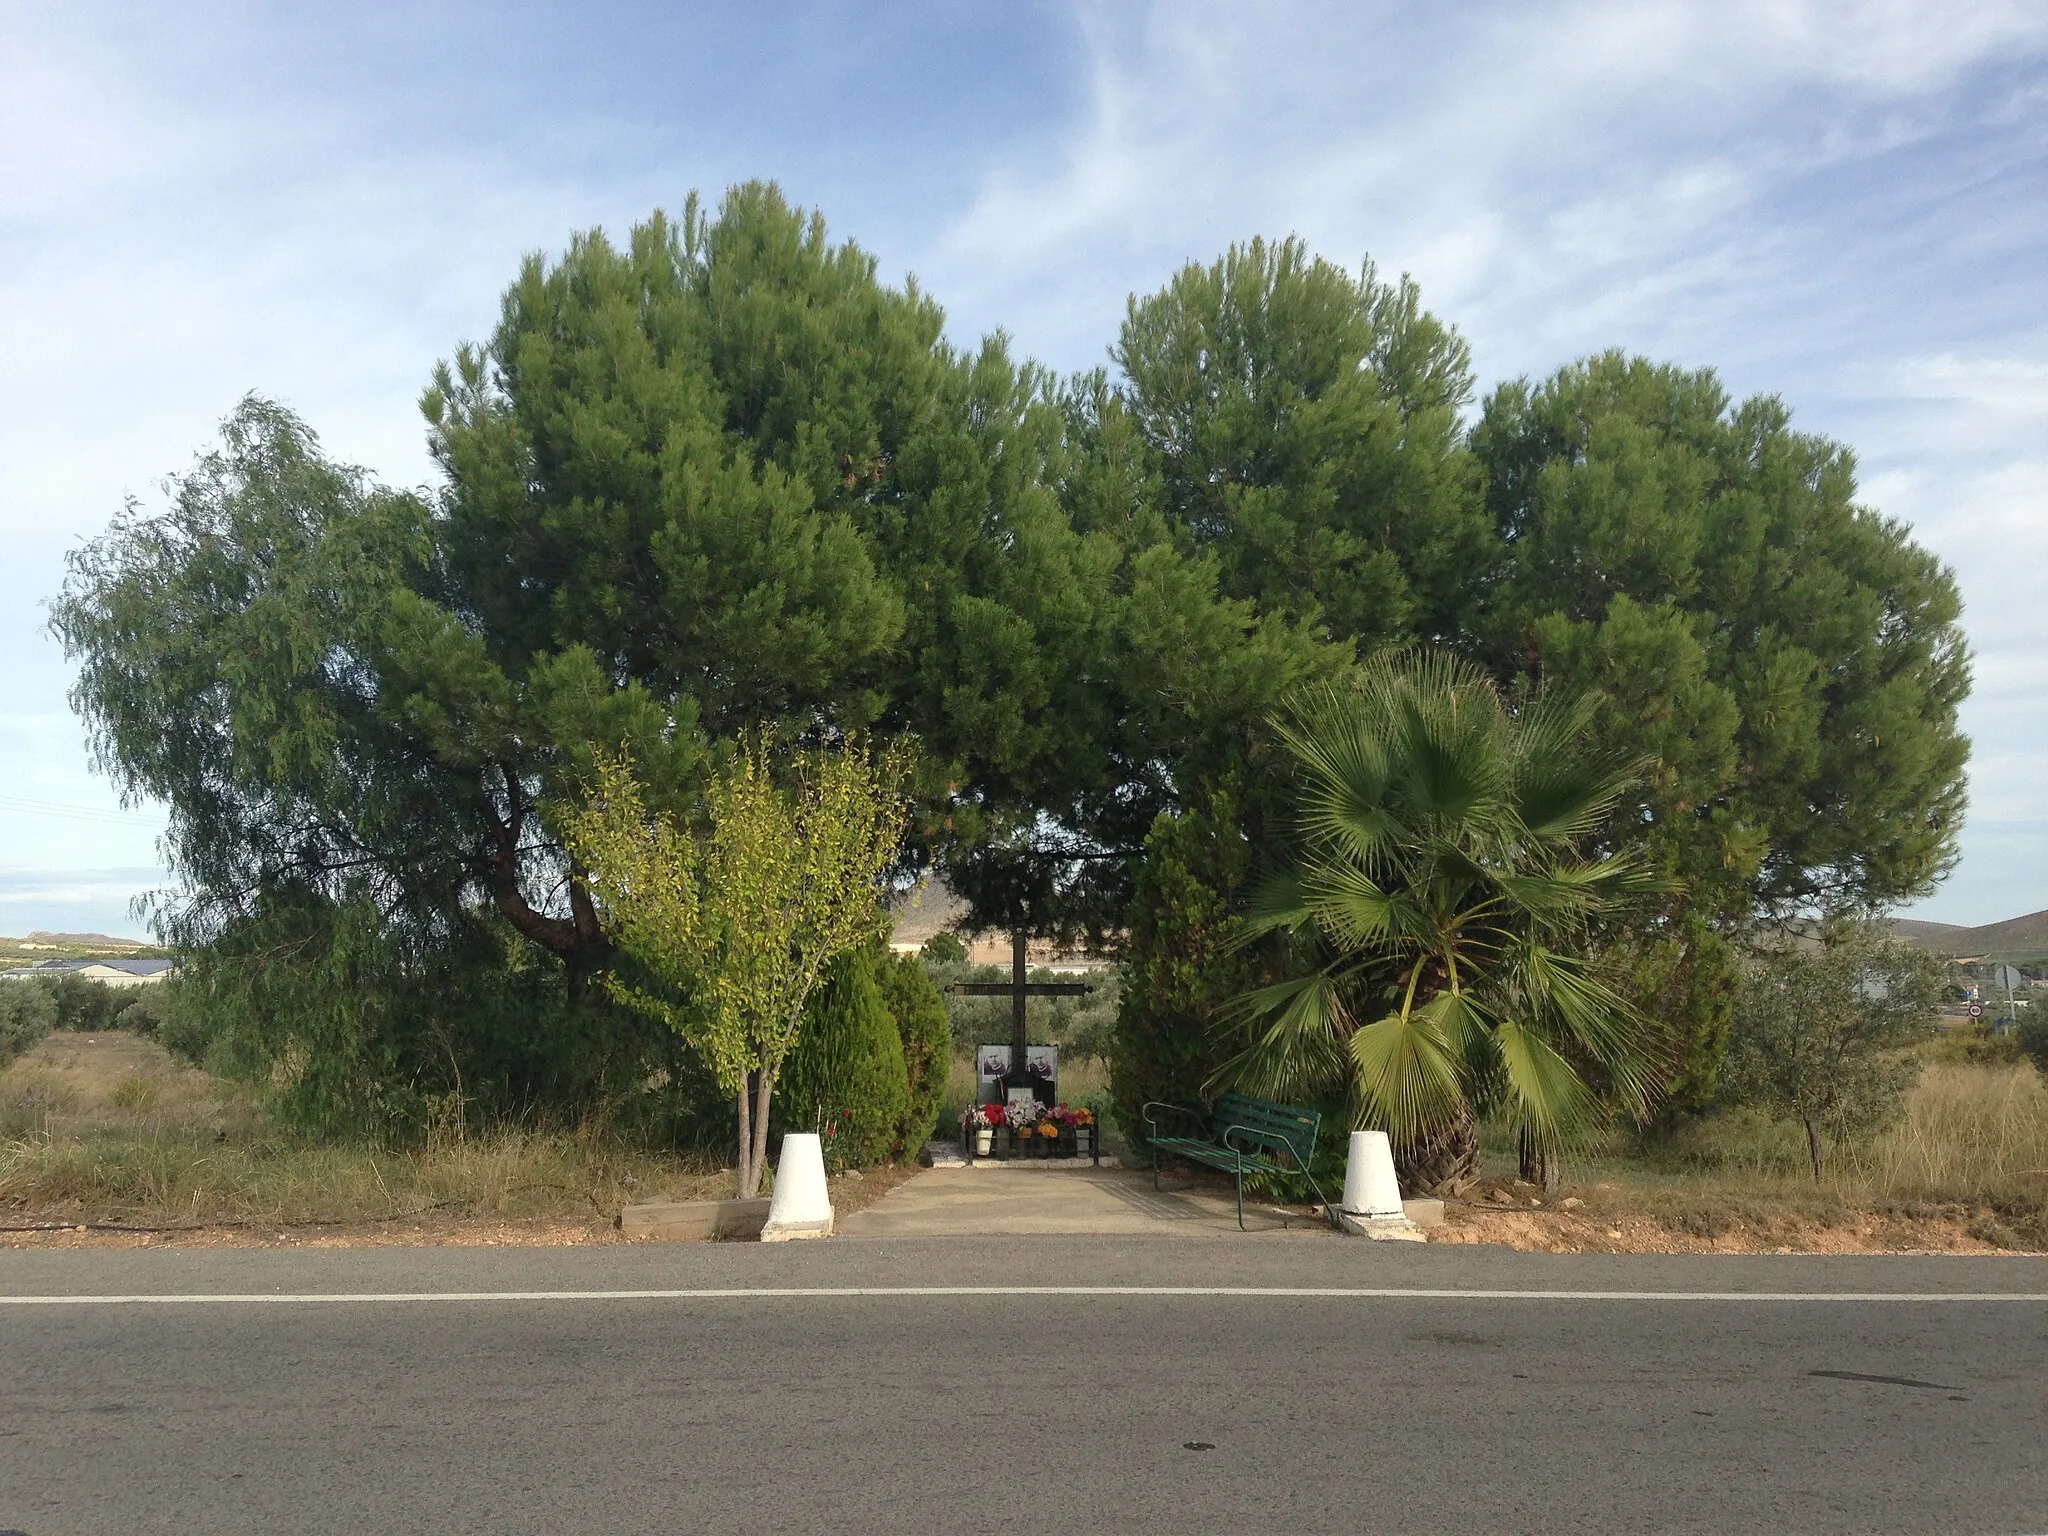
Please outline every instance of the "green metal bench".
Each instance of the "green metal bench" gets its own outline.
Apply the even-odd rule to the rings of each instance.
[[[1155,1188],[1159,1188],[1160,1156],[1162,1152],[1234,1175],[1239,1225],[1244,1230],[1243,1187],[1245,1175],[1287,1175],[1305,1178],[1335,1226],[1335,1213],[1308,1172],[1322,1118],[1317,1111],[1232,1093],[1220,1096],[1211,1112],[1158,1101],[1149,1101],[1141,1107],[1152,1149]],[[1161,1136],[1153,1110],[1169,1111],[1199,1132],[1193,1135]]]

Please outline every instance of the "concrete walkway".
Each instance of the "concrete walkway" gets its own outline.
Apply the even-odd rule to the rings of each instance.
[[[1235,1205],[1227,1189],[1220,1198],[1211,1188],[1191,1188],[1187,1176],[1167,1176],[1165,1192],[1154,1191],[1150,1171],[1036,1164],[1017,1167],[982,1162],[969,1168],[932,1168],[903,1183],[872,1206],[843,1218],[837,1230],[847,1236],[874,1237],[1077,1234],[1195,1236],[1237,1233]],[[1330,1232],[1326,1223],[1259,1202],[1247,1195],[1245,1219],[1249,1232]]]

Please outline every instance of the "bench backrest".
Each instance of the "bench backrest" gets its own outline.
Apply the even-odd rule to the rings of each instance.
[[[1313,1157],[1321,1118],[1320,1113],[1311,1109],[1229,1093],[1218,1098],[1213,1111],[1212,1136],[1221,1143],[1232,1126],[1284,1139],[1294,1155],[1289,1160],[1297,1169],[1307,1169]]]

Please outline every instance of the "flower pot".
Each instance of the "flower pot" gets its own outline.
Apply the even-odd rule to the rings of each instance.
[[[983,1126],[976,1129],[974,1134],[976,1155],[985,1157],[991,1155],[993,1149],[994,1131],[992,1127]]]

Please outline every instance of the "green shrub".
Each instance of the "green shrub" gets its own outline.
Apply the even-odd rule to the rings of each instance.
[[[2017,1029],[2016,1036],[2018,1047],[2044,1076],[2048,1076],[2048,1018],[2035,1018],[2021,1024]]]
[[[131,1000],[113,1016],[112,1028],[144,1036],[155,1036],[172,1013],[171,982],[167,981],[137,989]]]
[[[1927,1060],[1955,1064],[1991,1066],[2019,1066],[2029,1058],[2023,1040],[2014,1034],[1996,1032],[1980,1023],[1963,1027],[1943,1029],[1918,1050]],[[2043,1060],[2048,1060],[2048,1038],[2043,1038]]]
[[[1789,944],[1756,950],[1737,993],[1732,1038],[1724,1069],[1730,1100],[1804,1125],[1814,1179],[1823,1177],[1823,1139],[1842,1147],[1862,1141],[1899,1119],[1924,1062],[1910,1051],[1932,1033],[1943,974],[1940,960],[1892,939],[1880,923],[1846,922],[1823,929],[1821,946],[1803,949]]]
[[[890,1157],[909,1108],[909,1088],[902,1040],[876,982],[874,956],[859,950],[836,961],[824,984],[812,995],[801,1035],[778,1080],[775,1102],[785,1130],[820,1132],[825,1138],[828,1164],[843,1168],[872,1166]]]
[[[1178,816],[1162,815],[1148,834],[1132,907],[1118,1016],[1110,1046],[1110,1094],[1117,1121],[1134,1146],[1143,1144],[1142,1106],[1148,1099],[1194,1106],[1208,1102],[1207,1081],[1232,1051],[1216,1034],[1217,1017],[1230,1000],[1262,981],[1254,958],[1231,943],[1237,929],[1236,903],[1252,874],[1251,848],[1238,829],[1238,799],[1224,787]]]
[[[219,1023],[201,1006],[197,998],[184,998],[157,1019],[151,1036],[170,1053],[194,1066],[205,1066],[216,1039],[222,1032]]]
[[[699,1077],[688,1070],[688,1048],[675,1031],[613,1003],[592,977],[574,991],[560,966],[484,915],[428,942],[385,919],[372,899],[333,903],[304,892],[264,897],[257,910],[190,955],[177,980],[176,1002],[158,1037],[167,1048],[220,1074],[257,1085],[269,1110],[282,1124],[321,1137],[373,1136],[398,1145],[418,1140],[456,1116],[472,1129],[541,1117],[559,1124],[598,1120],[665,1142],[685,1141]],[[715,1103],[721,1125],[730,1105]]]
[[[926,1141],[932,1137],[947,1087],[953,1051],[952,1035],[943,996],[918,958],[885,954],[880,958],[876,980],[885,1006],[894,1020],[902,1046],[907,1082],[906,1110],[898,1130],[896,1154],[900,1161],[914,1162]]]
[[[125,989],[116,989],[78,975],[61,973],[54,976],[39,976],[32,984],[47,990],[56,1008],[56,1027],[63,1030],[96,1031],[112,1027],[113,1017],[128,1000]]]
[[[45,1037],[57,1026],[57,1011],[51,993],[38,983],[25,981],[0,981],[0,1067],[4,1067]]]

